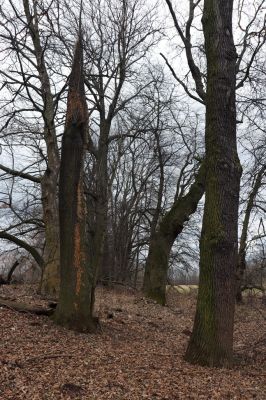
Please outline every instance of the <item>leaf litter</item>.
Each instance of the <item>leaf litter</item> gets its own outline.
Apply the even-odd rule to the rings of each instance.
[[[254,298],[246,300],[246,304],[236,307],[235,328],[235,362],[232,369],[223,369],[209,368],[192,365],[184,361],[183,357],[192,328],[196,301],[195,294],[184,295],[170,290],[168,297],[168,307],[163,307],[143,298],[141,293],[119,287],[115,289],[98,288],[97,293],[96,311],[101,321],[99,333],[91,335],[76,333],[55,325],[49,317],[20,313],[10,309],[0,308],[1,335],[0,350],[0,400],[55,400],[59,399],[98,400],[135,400],[140,399],[157,400],[210,399],[235,400],[266,399],[266,308],[260,299]],[[47,301],[38,295],[35,287],[27,285],[13,285],[0,287],[0,296],[41,306],[47,305]]]

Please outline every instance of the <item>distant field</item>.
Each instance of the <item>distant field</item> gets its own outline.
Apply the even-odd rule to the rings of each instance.
[[[198,285],[177,285],[173,286],[171,285],[167,285],[167,291],[170,290],[176,290],[178,293],[183,294],[189,294],[198,290]]]
[[[173,286],[171,285],[167,285],[167,291],[172,290],[174,290],[181,294],[189,294],[198,290],[198,285],[177,285]],[[247,289],[243,291],[244,296],[252,295],[255,295],[260,297],[264,294],[258,289]]]
[[[243,291],[243,294],[246,296],[251,295],[255,295],[261,297],[263,296],[263,292],[260,290],[255,288],[253,289],[247,289]]]

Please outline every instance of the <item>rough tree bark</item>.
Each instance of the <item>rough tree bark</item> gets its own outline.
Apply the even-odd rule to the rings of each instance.
[[[84,192],[84,160],[86,148],[86,135],[88,120],[88,113],[84,87],[83,54],[82,38],[80,33],[76,46],[69,86],[66,122],[62,142],[62,148],[59,187],[60,247],[60,260],[61,278],[59,302],[56,310],[55,319],[57,323],[81,332],[93,332],[96,326],[92,313],[91,299],[93,284],[93,269],[88,262],[87,234],[86,223],[86,214]]]
[[[237,243],[238,211],[241,168],[237,153],[236,138],[236,118],[235,95],[236,73],[236,52],[233,39],[232,26],[232,16],[233,0],[204,0],[203,25],[207,63],[206,129],[205,139],[206,147],[206,196],[200,246],[200,269],[199,288],[196,312],[193,330],[184,359],[192,363],[220,367],[227,367],[231,365],[233,349],[233,334],[237,253]]]
[[[44,294],[50,296],[57,297],[59,293],[60,281],[60,265],[59,228],[59,224],[58,205],[57,196],[58,166],[56,165],[51,171],[48,169],[41,180],[43,214],[43,218],[45,226],[45,244],[43,257],[45,262],[45,266],[42,275],[40,291]]]
[[[166,297],[166,289],[168,266],[170,252],[177,237],[183,230],[184,224],[195,211],[200,200],[204,193],[205,187],[205,162],[203,162],[195,178],[195,182],[191,186],[187,195],[177,199],[171,208],[162,219],[156,231],[152,236],[145,268],[144,283],[143,289],[146,297],[152,298],[160,304],[165,305]]]

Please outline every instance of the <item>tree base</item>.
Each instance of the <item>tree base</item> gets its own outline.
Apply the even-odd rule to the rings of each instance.
[[[100,326],[99,319],[96,317],[91,317],[85,316],[87,317],[76,315],[70,316],[62,315],[61,313],[57,312],[54,315],[53,319],[55,323],[68,329],[71,330],[82,333],[94,333],[98,331]]]
[[[60,280],[57,278],[49,279],[45,278],[42,278],[39,288],[39,293],[48,298],[58,299],[59,295],[60,284]]]
[[[185,361],[187,361],[191,364],[210,367],[225,368],[231,368],[233,360],[231,355],[227,354],[224,352],[219,350],[218,346],[214,346],[213,349],[205,350],[210,346],[204,346],[203,342],[201,347],[191,340],[189,343],[188,347],[184,356]]]
[[[145,297],[153,300],[157,303],[163,306],[165,306],[166,302],[166,296],[165,291],[161,290],[161,288],[157,288],[159,289],[150,290],[152,289],[144,289],[144,293]]]

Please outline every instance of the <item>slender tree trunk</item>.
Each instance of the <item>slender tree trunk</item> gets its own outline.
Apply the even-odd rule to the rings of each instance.
[[[160,304],[165,305],[166,297],[166,286],[170,251],[177,237],[183,230],[184,224],[195,211],[200,200],[204,193],[205,185],[205,162],[203,162],[195,179],[195,182],[192,184],[188,194],[176,200],[172,207],[162,219],[158,228],[152,238],[150,244],[149,251],[146,263],[144,279],[144,290],[145,296],[155,300]]]
[[[59,223],[57,192],[57,175],[58,167],[54,171],[46,172],[41,181],[42,195],[43,216],[45,227],[45,244],[43,257],[45,264],[41,281],[41,293],[53,297],[58,297],[60,284],[60,246]]]
[[[202,230],[200,244],[200,269],[199,288],[196,312],[193,330],[186,353],[185,359],[192,363],[211,366],[226,367],[232,363],[233,343],[233,334],[237,254],[238,209],[241,168],[237,153],[236,140],[236,109],[235,105],[236,55],[232,30],[232,16],[233,0],[205,0],[203,18],[203,24],[207,62],[206,130],[206,196]]]
[[[41,292],[44,294],[57,297],[59,293],[60,281],[60,266],[59,262],[60,258],[59,218],[58,203],[58,178],[60,162],[55,126],[54,125],[54,108],[52,95],[48,75],[44,66],[40,65],[39,69],[42,85],[42,89],[44,93],[44,111],[43,115],[45,124],[44,135],[47,151],[47,168],[41,181],[43,216],[45,227],[45,240],[44,257],[45,265],[44,272],[42,276],[41,287]]]
[[[0,274],[0,285],[10,284],[12,279],[13,274],[18,266],[19,266],[20,263],[17,261],[15,261],[12,266],[8,273],[7,277],[5,280]]]
[[[84,88],[83,65],[83,52],[81,38],[79,38],[76,47],[71,76],[70,78],[65,131],[63,136],[59,188],[60,243],[60,257],[61,279],[59,302],[56,310],[55,319],[57,323],[81,332],[91,332],[95,330],[95,320],[92,315],[91,301],[94,273],[93,268],[88,261],[87,234],[86,211],[84,193],[84,162],[86,147],[86,133],[88,121],[88,114]]]
[[[248,231],[249,223],[252,210],[254,206],[255,199],[257,195],[262,183],[262,179],[265,173],[266,168],[263,166],[256,176],[255,178],[253,187],[249,196],[245,213],[241,235],[239,249],[238,254],[237,277],[236,299],[237,303],[241,303],[243,299],[242,298],[242,288],[245,270],[246,270],[246,252]]]
[[[9,285],[11,282],[11,281],[13,274],[18,266],[19,266],[19,262],[17,261],[15,261],[15,262],[12,266],[7,276],[7,280],[6,280]]]
[[[50,80],[46,66],[45,59],[45,50],[42,45],[40,36],[39,25],[39,17],[36,5],[34,1],[31,8],[29,0],[23,0],[23,5],[34,49],[34,53],[36,58],[36,66],[41,88],[41,94],[43,102],[44,138],[46,144],[47,154],[47,168],[45,173],[41,180],[43,215],[45,226],[45,240],[44,259],[45,265],[40,286],[43,294],[54,296],[58,296],[60,278],[59,267],[59,219],[57,198],[58,194],[57,188],[59,168],[60,162],[54,118],[55,113],[54,104],[54,100],[51,88]]]
[[[92,219],[94,222],[92,240],[89,246],[91,246],[90,253],[90,262],[93,268],[93,287],[91,293],[91,306],[93,310],[94,300],[95,302],[95,291],[98,273],[103,264],[104,258],[104,252],[105,238],[107,226],[108,200],[108,140],[110,129],[110,123],[103,118],[100,125],[100,134],[96,165],[95,178],[95,210],[88,210],[88,214],[93,213],[95,214]]]

